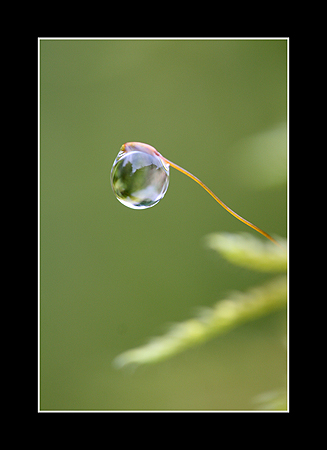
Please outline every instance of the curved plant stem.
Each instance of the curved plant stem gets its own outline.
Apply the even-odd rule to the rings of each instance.
[[[179,171],[186,175],[192,179],[196,182],[212,196],[223,208],[236,218],[242,222],[255,230],[267,238],[275,244],[280,247],[281,247],[279,243],[267,233],[241,216],[235,212],[230,208],[215,195],[202,181],[192,174],[186,170],[174,163],[170,161],[161,155],[161,157],[165,163],[170,165]]]

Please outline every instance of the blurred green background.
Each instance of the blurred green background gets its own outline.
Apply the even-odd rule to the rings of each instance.
[[[165,197],[153,208],[138,211],[126,208],[117,201],[110,187],[110,169],[121,145],[129,141],[141,141],[153,146],[166,157],[199,177],[231,208],[269,233],[286,237],[286,176],[287,40],[42,40],[40,44],[40,405],[41,410],[246,410],[255,408],[253,398],[264,392],[284,388],[286,383],[285,312],[281,312],[240,327],[228,334],[157,365],[140,367],[132,374],[112,368],[112,359],[125,350],[144,344],[149,337],[163,334],[170,323],[184,320],[195,315],[198,307],[210,306],[233,290],[244,290],[271,277],[233,266],[205,247],[203,236],[216,231],[255,232],[231,216],[194,182],[174,169],[170,170],[170,185]]]

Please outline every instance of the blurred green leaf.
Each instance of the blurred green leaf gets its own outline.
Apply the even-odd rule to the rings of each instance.
[[[279,247],[270,241],[259,239],[248,233],[237,234],[225,233],[215,233],[206,236],[206,243],[208,247],[220,253],[226,259],[232,263],[249,269],[266,272],[285,272],[287,267],[286,252],[286,240],[278,237],[278,241],[282,248]]]
[[[275,411],[283,411],[287,410],[287,400],[286,391],[282,390],[276,390],[265,392],[256,396],[253,400],[253,402],[256,407],[255,409]]]
[[[160,337],[154,338],[146,345],[124,352],[114,360],[114,365],[118,368],[130,365],[136,365],[154,363],[172,356],[188,348],[201,343],[216,336],[227,332],[231,329],[245,322],[250,321],[285,307],[287,292],[287,281],[286,276],[280,276],[261,286],[253,288],[246,293],[236,292],[229,297],[216,303],[213,307],[205,310],[200,316],[172,326],[168,333]],[[225,233],[223,234],[215,234],[208,237],[208,245],[218,251],[231,262],[251,269],[276,272],[286,271],[286,249],[285,251],[269,241],[264,242],[250,235],[236,235]],[[279,243],[284,241],[279,237]]]
[[[287,134],[286,123],[282,123],[268,129],[242,139],[235,145],[235,151],[238,155],[234,162],[235,166],[235,172],[238,178],[241,173],[242,184],[246,184],[255,188],[269,187],[281,185],[286,183],[287,173]]]
[[[200,317],[188,320],[173,326],[168,333],[160,337],[154,338],[146,345],[133,349],[127,351],[118,356],[114,361],[114,365],[119,368],[129,365],[136,365],[154,363],[158,362],[174,355],[188,348],[201,343],[218,335],[226,332],[242,323],[252,320],[285,307],[286,301],[286,277],[282,276],[262,286],[251,289],[247,293],[237,292],[224,300],[219,301],[214,307],[206,309]]]

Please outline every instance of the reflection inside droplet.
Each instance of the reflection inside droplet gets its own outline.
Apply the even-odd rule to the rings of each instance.
[[[111,184],[114,192],[118,200],[126,206],[135,209],[143,209],[151,207],[158,203],[164,196],[167,190],[169,183],[169,167],[159,156],[142,151],[136,150],[129,151],[121,150],[118,154],[113,164],[111,172]]]

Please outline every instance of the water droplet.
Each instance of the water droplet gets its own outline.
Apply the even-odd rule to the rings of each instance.
[[[111,184],[114,192],[118,200],[124,205],[133,209],[143,209],[151,207],[157,204],[164,196],[168,188],[169,182],[169,165],[164,162],[154,148],[145,144],[133,143],[123,145],[114,162],[111,172]]]

